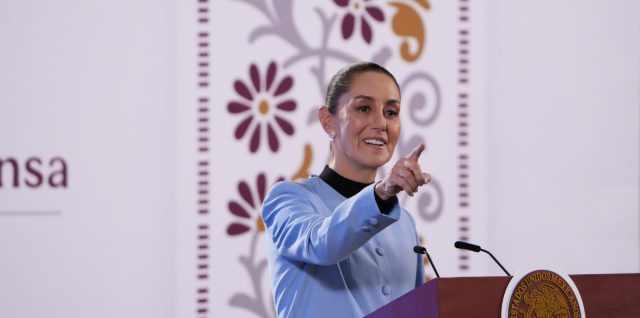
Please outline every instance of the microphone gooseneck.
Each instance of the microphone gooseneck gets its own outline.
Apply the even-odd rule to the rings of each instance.
[[[455,247],[461,249],[467,250],[475,252],[479,252],[482,251],[488,254],[499,266],[506,274],[508,276],[512,276],[504,267],[493,255],[493,254],[477,245],[462,241],[456,241],[454,244]]]
[[[437,278],[440,278],[439,274],[430,256],[425,247],[419,245],[414,247],[414,252],[418,254],[422,254],[426,255],[433,270]]]

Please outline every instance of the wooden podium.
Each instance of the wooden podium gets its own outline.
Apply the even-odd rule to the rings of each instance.
[[[501,309],[503,296],[511,277],[461,277],[459,278],[437,278],[408,293],[370,314],[366,318],[374,318],[391,317],[398,318],[405,317],[444,318],[477,317],[488,318],[501,316]],[[605,318],[632,317],[636,318],[640,317],[640,274],[601,274],[599,275],[570,275],[582,297],[586,317],[591,318],[601,317]]]

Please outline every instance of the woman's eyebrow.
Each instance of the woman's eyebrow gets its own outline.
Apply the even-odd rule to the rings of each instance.
[[[353,98],[354,100],[357,99],[364,99],[372,101],[376,100],[371,96],[365,95],[358,95]]]
[[[359,99],[363,99],[371,101],[375,101],[375,98],[371,96],[365,95],[359,95],[352,98],[355,100]],[[390,99],[385,101],[385,104],[400,104],[400,101],[397,99]]]

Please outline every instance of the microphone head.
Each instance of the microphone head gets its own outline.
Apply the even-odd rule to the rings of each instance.
[[[454,244],[455,247],[460,249],[471,250],[469,251],[479,252],[481,251],[481,247],[477,245],[462,241],[456,241]]]
[[[426,254],[427,252],[425,247],[419,246],[415,246],[413,250],[414,250],[415,253],[422,254]]]

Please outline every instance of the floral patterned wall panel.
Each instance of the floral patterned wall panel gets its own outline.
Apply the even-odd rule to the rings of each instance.
[[[180,192],[178,230],[178,317],[274,317],[265,253],[265,230],[260,215],[261,203],[270,187],[277,181],[301,179],[320,172],[328,160],[329,140],[317,120],[316,111],[323,103],[326,86],[331,76],[345,64],[367,60],[381,64],[394,73],[402,89],[402,130],[395,157],[405,155],[420,142],[428,146],[420,160],[423,167],[432,174],[434,180],[414,197],[401,196],[400,201],[415,217],[421,237],[444,277],[484,273],[484,262],[453,248],[454,240],[481,241],[485,235],[484,170],[484,114],[486,110],[483,81],[483,7],[470,0],[448,1],[420,0],[391,1],[361,0],[192,0],[179,9],[180,41],[179,65],[181,130],[179,134]],[[434,274],[429,268],[425,274],[430,279]]]

